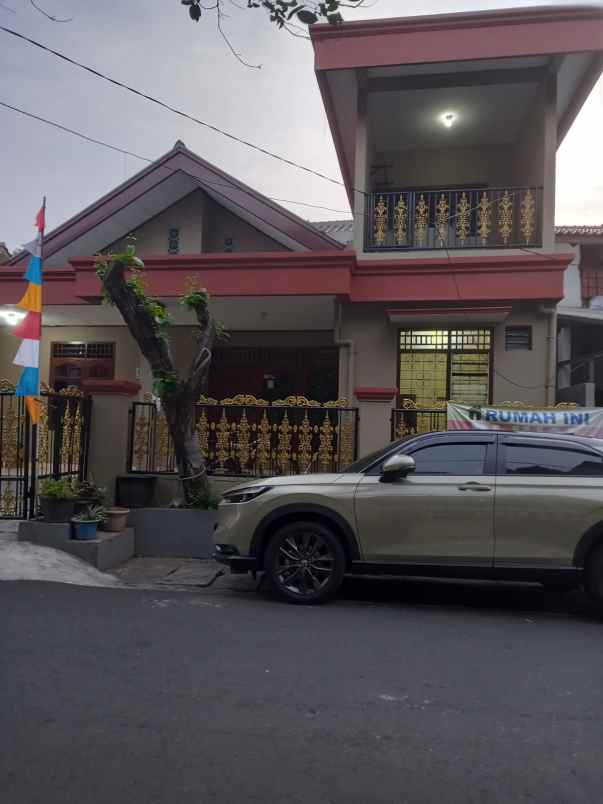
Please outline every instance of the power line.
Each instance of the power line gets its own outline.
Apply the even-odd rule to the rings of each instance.
[[[8,109],[35,120],[56,128],[64,132],[80,138],[86,141],[125,155],[133,157],[152,165],[154,160],[131,151],[108,143],[48,119],[2,101],[0,101],[0,106]],[[280,203],[289,203],[344,214],[348,211],[328,207],[323,205],[295,200],[277,198],[265,196],[271,200]],[[207,184],[217,187],[237,189],[250,195],[253,193],[238,185],[208,180],[201,182],[197,180],[200,186]],[[172,173],[177,172],[162,164],[160,167]]]
[[[14,30],[4,26],[0,26],[0,30],[55,56],[60,59],[114,85],[126,90],[196,124],[200,125],[258,152],[334,184],[338,186],[345,186],[343,182],[304,165],[270,151],[247,140],[241,138],[212,124],[198,118],[150,95],[132,87],[53,49]]]

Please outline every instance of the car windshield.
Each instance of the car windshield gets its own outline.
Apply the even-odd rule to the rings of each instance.
[[[345,468],[343,473],[360,473],[364,471],[373,464],[390,453],[395,451],[398,447],[404,443],[405,439],[388,444],[384,447],[369,454],[359,459]]]

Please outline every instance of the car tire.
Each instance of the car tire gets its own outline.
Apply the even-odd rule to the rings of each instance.
[[[603,603],[603,544],[599,544],[588,555],[585,565],[585,571],[584,575],[586,591],[592,599],[598,603]]]
[[[283,526],[271,538],[265,554],[264,568],[272,588],[278,596],[290,602],[298,604],[320,604],[332,599],[336,594],[342,583],[346,567],[346,556],[340,540],[328,527],[318,522],[301,520]]]

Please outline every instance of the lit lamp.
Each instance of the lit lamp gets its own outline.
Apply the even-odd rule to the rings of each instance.
[[[27,313],[12,309],[0,309],[0,318],[9,326],[13,327],[17,325],[25,316]]]
[[[443,123],[446,128],[451,128],[456,120],[456,115],[452,112],[446,112],[440,116]]]

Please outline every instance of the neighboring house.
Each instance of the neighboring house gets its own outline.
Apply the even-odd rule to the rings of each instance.
[[[8,249],[5,243],[0,241],[0,265],[6,262],[11,258],[11,253]]]
[[[556,226],[557,242],[573,247],[574,259],[565,272],[564,297],[558,306],[558,399],[562,401],[574,401],[584,405],[603,405],[603,226]]]
[[[575,253],[554,243],[555,153],[601,71],[603,12],[597,9],[543,7],[370,21],[311,27],[317,75],[354,218],[352,232],[348,221],[308,223],[204,161],[179,142],[165,155],[46,236],[45,307],[41,361],[43,378],[56,386],[85,383],[86,378],[140,381],[141,393],[152,388],[147,366],[116,311],[100,304],[100,286],[94,270],[94,253],[122,245],[132,232],[146,264],[150,288],[174,311],[173,348],[180,366],[188,366],[194,348],[191,321],[176,304],[188,276],[196,274],[211,293],[216,313],[232,336],[215,354],[208,393],[219,399],[243,393],[274,400],[294,393],[322,402],[344,396],[359,409],[359,452],[378,447],[389,438],[391,411],[404,404],[431,411],[452,398],[476,404],[514,399],[539,405],[555,401],[557,303],[564,297],[564,274]],[[16,255],[0,273],[1,299],[15,303],[23,291],[24,255]],[[0,356],[11,377],[14,345],[6,329],[0,336]]]

